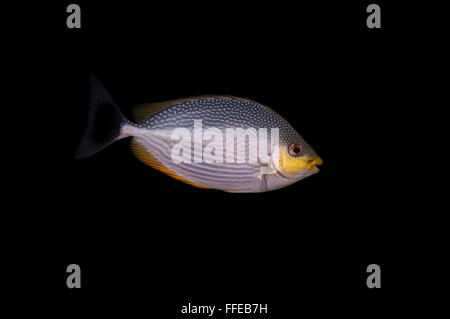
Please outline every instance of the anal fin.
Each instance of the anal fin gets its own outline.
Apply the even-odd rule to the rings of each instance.
[[[173,178],[198,188],[209,188],[207,186],[193,182],[185,178],[178,175],[177,173],[160,163],[135,137],[131,141],[131,148],[135,156],[142,162],[152,167]]]

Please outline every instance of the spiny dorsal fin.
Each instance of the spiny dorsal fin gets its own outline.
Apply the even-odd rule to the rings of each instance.
[[[144,104],[135,106],[132,112],[132,118],[138,123],[140,123],[146,120],[156,114],[172,105],[166,105],[167,102],[160,102],[158,103]]]
[[[197,97],[182,98],[168,101],[164,102],[158,102],[147,104],[143,104],[135,106],[132,113],[132,117],[138,124],[148,119],[154,115],[164,110],[165,109],[178,104],[184,103],[184,102],[204,97],[209,97],[207,96],[195,96]]]
[[[149,152],[134,138],[131,141],[131,148],[134,154],[139,160],[148,165],[164,173],[173,178],[181,181],[190,185],[200,188],[209,188],[207,186],[195,183],[183,177],[179,176],[179,175],[162,164]]]
[[[201,96],[196,96],[185,98],[181,98],[164,102],[158,102],[146,104],[143,104],[135,106],[132,112],[132,117],[137,123],[141,123],[158,113],[169,107],[189,101],[195,100],[203,98],[229,98],[245,100],[255,103],[257,103],[249,99],[236,97],[227,95],[199,95]]]

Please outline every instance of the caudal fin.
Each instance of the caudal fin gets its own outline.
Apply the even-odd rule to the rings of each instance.
[[[109,94],[97,78],[90,73],[90,92],[88,116],[86,129],[79,146],[75,154],[75,158],[84,158],[93,155],[111,144],[119,138],[121,127],[126,121],[123,115]]]

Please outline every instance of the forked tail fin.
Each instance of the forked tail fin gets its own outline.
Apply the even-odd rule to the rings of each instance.
[[[79,146],[75,154],[75,158],[84,158],[93,155],[111,144],[119,138],[122,125],[127,121],[109,94],[100,82],[94,75],[90,74],[90,92],[87,125]]]

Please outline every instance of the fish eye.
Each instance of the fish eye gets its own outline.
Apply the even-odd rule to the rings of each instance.
[[[291,144],[289,147],[289,154],[294,157],[297,157],[301,155],[302,151],[302,146],[298,144]]]

